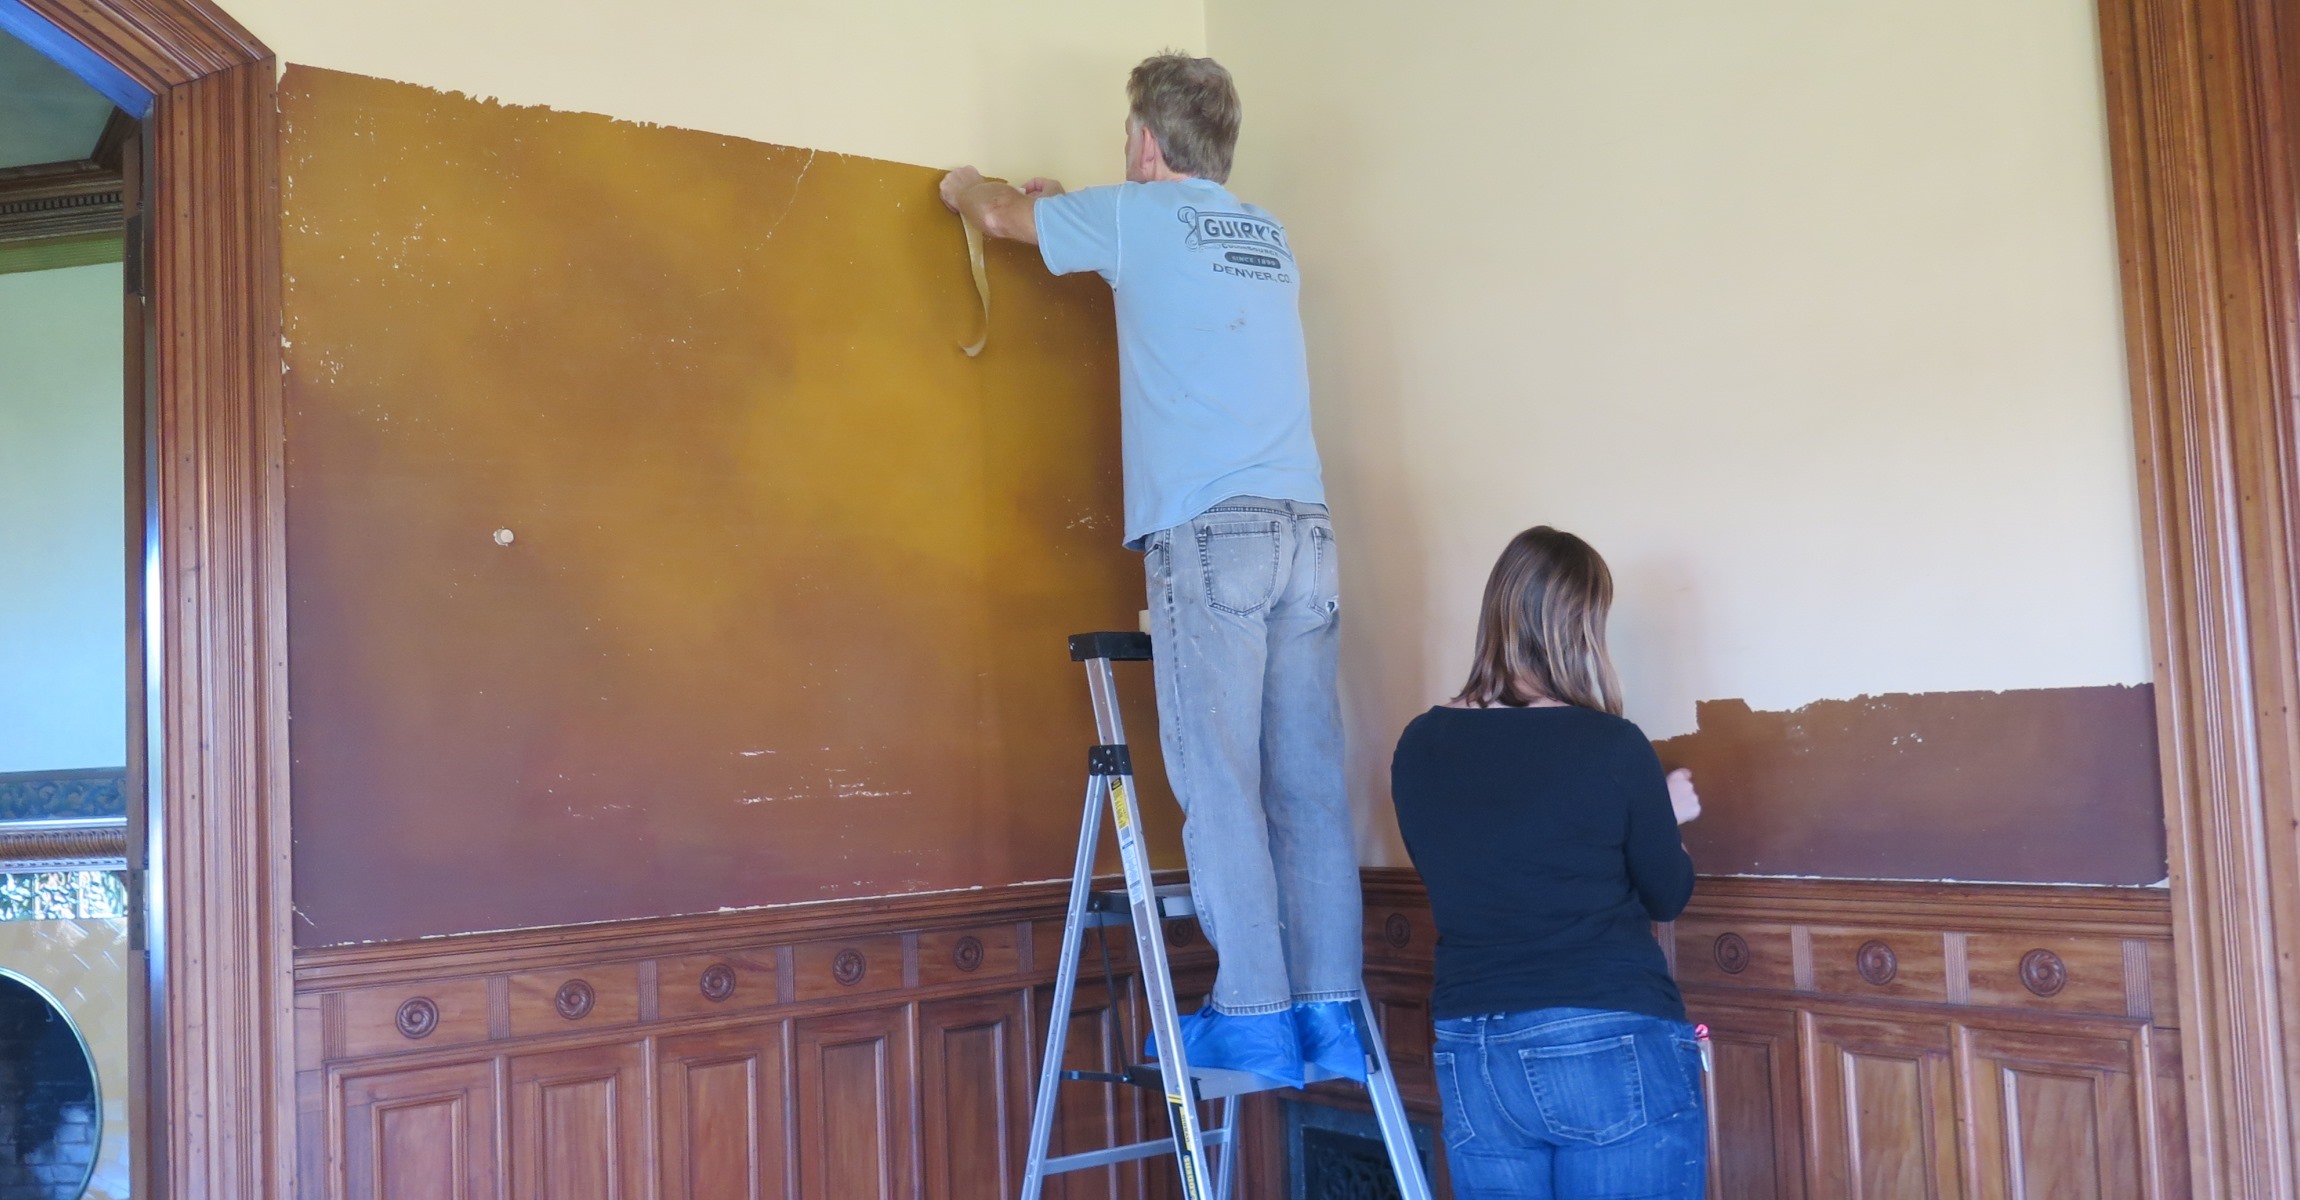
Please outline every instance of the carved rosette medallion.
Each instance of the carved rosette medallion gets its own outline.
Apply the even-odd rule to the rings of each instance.
[[[968,935],[960,938],[954,945],[951,953],[953,965],[961,972],[971,973],[979,970],[984,961],[985,953],[983,944],[978,937]]]
[[[1404,949],[1411,943],[1413,929],[1410,920],[1401,913],[1392,912],[1384,922],[1384,937],[1388,944],[1394,949]]]
[[[733,968],[725,963],[714,963],[701,971],[698,987],[701,995],[710,1002],[721,1003],[732,997],[737,988],[737,976]]]
[[[1165,929],[1165,940],[1170,947],[1179,948],[1190,945],[1196,938],[1195,925],[1187,921],[1167,922]]]
[[[1880,940],[1870,940],[1861,945],[1856,954],[1856,967],[1862,979],[1874,986],[1884,986],[1894,981],[1898,972],[1897,956],[1888,944]]]
[[[1728,974],[1737,975],[1746,970],[1751,960],[1751,954],[1745,939],[1737,933],[1727,932],[1718,935],[1713,944],[1713,958],[1719,969]]]
[[[562,984],[555,994],[554,1005],[558,1015],[567,1020],[580,1020],[592,1011],[596,998],[594,988],[582,979],[575,979]]]
[[[836,982],[843,986],[853,986],[861,981],[867,969],[867,960],[861,952],[848,947],[838,952],[832,963],[832,973]]]
[[[436,1029],[439,1017],[438,1008],[433,1000],[419,996],[406,1000],[398,1009],[395,1015],[395,1027],[403,1037],[413,1040],[419,1040],[426,1037]]]
[[[2034,949],[2023,956],[2019,965],[2019,977],[2024,987],[2038,997],[2049,997],[2059,994],[2068,984],[2068,972],[2064,961],[2054,952],[2043,949]]]

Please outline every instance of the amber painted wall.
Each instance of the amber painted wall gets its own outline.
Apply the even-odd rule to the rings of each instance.
[[[1091,728],[1063,634],[1134,625],[1140,560],[1120,548],[1114,352],[1108,292],[1098,279],[1051,280],[1021,250],[993,256],[995,323],[981,359],[962,355],[979,321],[958,225],[934,199],[935,170],[545,110],[514,108],[336,72],[291,67],[283,82],[292,746],[298,941],[323,944],[1046,879],[1067,873]]]

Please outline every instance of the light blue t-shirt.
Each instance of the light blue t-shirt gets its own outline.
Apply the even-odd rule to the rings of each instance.
[[[1137,550],[1152,533],[1181,525],[1226,498],[1243,495],[1324,504],[1321,464],[1312,435],[1306,357],[1298,307],[1299,275],[1281,222],[1209,180],[1191,179],[1097,187],[1036,201],[1034,213],[1042,260],[1055,275],[1096,270],[1114,289],[1119,352],[1126,545]]]

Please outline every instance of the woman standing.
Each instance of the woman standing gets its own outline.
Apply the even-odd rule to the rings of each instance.
[[[1400,739],[1393,762],[1393,794],[1405,843],[1426,884],[1439,934],[1433,1003],[1437,1037],[1434,1061],[1454,1190],[1460,1200],[1591,1197],[1698,1200],[1705,1186],[1706,1140],[1699,1046],[1649,923],[1675,919],[1690,898],[1695,877],[1676,828],[1699,812],[1688,771],[1665,775],[1650,743],[1621,713],[1620,688],[1604,642],[1613,584],[1603,559],[1581,539],[1543,525],[1516,535],[1496,563],[1485,588],[1472,671],[1459,696],[1413,720]]]

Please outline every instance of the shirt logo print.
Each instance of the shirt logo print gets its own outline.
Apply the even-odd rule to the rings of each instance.
[[[1258,267],[1279,268],[1293,262],[1283,227],[1275,222],[1239,213],[1204,212],[1188,206],[1177,210],[1177,218],[1187,227],[1185,247],[1194,251],[1212,248],[1228,248],[1237,252],[1226,256],[1231,261]]]

